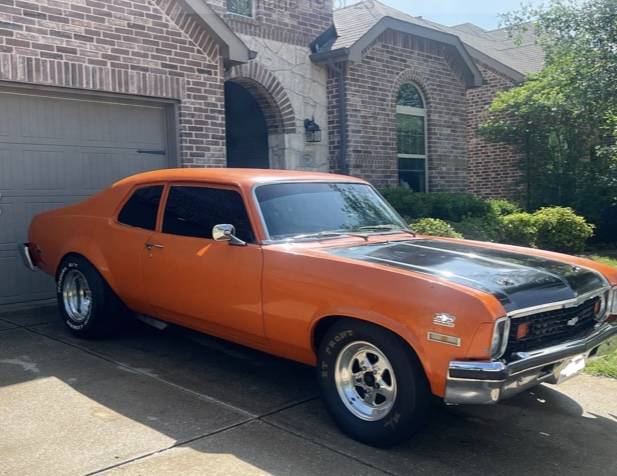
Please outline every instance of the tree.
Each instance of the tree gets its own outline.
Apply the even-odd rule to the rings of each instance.
[[[489,118],[480,128],[480,133],[491,141],[513,143],[522,153],[526,201],[529,209],[552,205],[572,207],[598,225],[600,238],[617,237],[617,36],[617,0],[590,0],[578,1],[553,0],[548,6],[535,9],[528,7],[505,17],[511,34],[515,35],[533,27],[546,54],[546,66],[539,73],[532,75],[521,85],[497,95],[489,109]]]

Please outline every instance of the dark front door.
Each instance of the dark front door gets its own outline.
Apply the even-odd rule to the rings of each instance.
[[[241,85],[233,82],[227,82],[225,86],[226,120],[227,137],[226,138],[228,167],[241,168],[269,168],[268,132],[264,114],[255,97],[245,88]]]

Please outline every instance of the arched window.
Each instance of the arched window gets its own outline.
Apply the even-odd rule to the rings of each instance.
[[[426,111],[424,98],[417,87],[409,82],[402,85],[398,92],[396,112],[399,179],[400,185],[410,188],[418,192],[426,192],[428,187],[427,167],[426,120]]]

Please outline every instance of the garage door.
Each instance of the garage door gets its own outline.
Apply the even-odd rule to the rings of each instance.
[[[16,244],[26,241],[28,225],[35,214],[77,202],[104,188],[120,178],[144,171],[168,167],[166,110],[164,105],[119,102],[55,96],[26,94],[0,90],[0,305],[45,299],[53,296],[53,282],[41,273],[33,273],[23,268]]]

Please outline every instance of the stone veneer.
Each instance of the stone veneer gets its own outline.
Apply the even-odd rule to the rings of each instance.
[[[277,87],[281,87],[289,102],[295,127],[280,131],[271,131],[269,135],[270,155],[271,165],[276,168],[329,171],[328,160],[327,94],[326,90],[327,78],[325,67],[312,64],[310,59],[308,49],[305,47],[262,38],[239,35],[249,48],[259,53],[255,62],[274,77],[277,82],[263,81],[269,92],[275,92]],[[313,118],[322,128],[322,142],[313,144],[305,143],[304,130],[304,120]],[[267,117],[272,107],[261,105]],[[279,105],[273,106],[280,109]]]
[[[0,80],[23,83],[172,99],[179,100],[180,163],[187,166],[225,166],[225,138],[223,68],[218,47],[196,24],[195,19],[182,11],[181,2],[174,0],[40,0],[36,1],[0,0]]]
[[[254,19],[227,13],[227,0],[206,0],[225,20],[251,50],[257,52],[257,58],[248,65],[236,66],[226,73],[226,79],[238,82],[255,96],[266,117],[269,132],[270,164],[275,168],[328,171],[327,73],[324,66],[313,64],[310,58],[309,44],[333,24],[332,0],[254,0]],[[305,143],[304,132],[304,120],[314,118],[322,129],[322,143]],[[276,127],[277,120],[283,123],[282,131]]]

